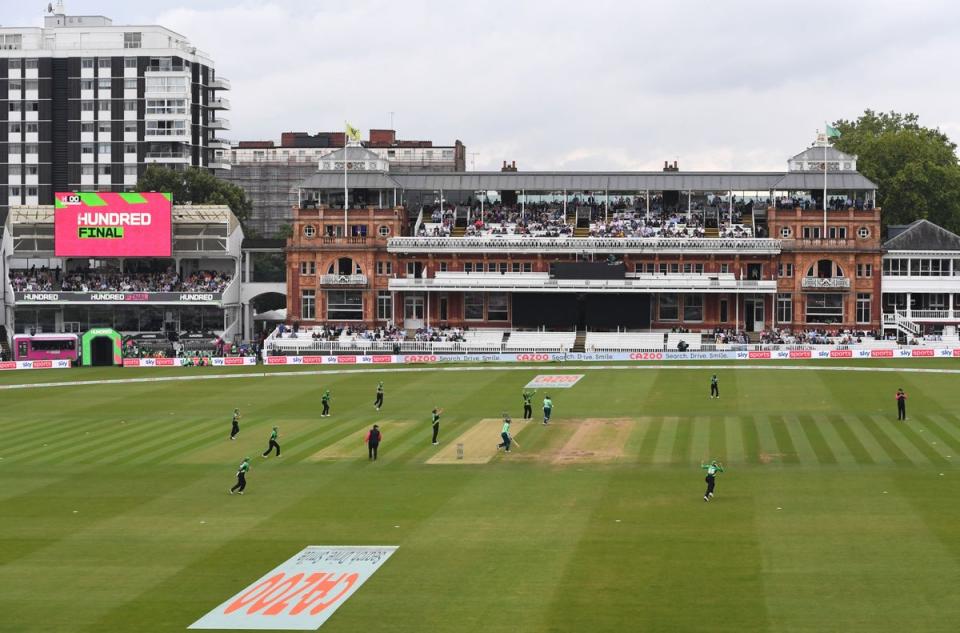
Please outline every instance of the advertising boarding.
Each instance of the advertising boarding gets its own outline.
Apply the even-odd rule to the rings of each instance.
[[[172,210],[171,195],[164,193],[55,193],[55,256],[60,257],[171,257],[171,218]]]

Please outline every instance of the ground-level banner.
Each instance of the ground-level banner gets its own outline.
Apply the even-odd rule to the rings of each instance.
[[[352,365],[462,363],[503,362],[534,363],[545,362],[685,361],[724,360],[788,360],[811,359],[932,358],[960,358],[960,348],[863,349],[828,349],[811,350],[696,351],[565,353],[416,354],[396,355],[338,355],[316,356],[311,355],[267,356],[263,362],[268,365]]]
[[[41,369],[64,369],[69,368],[73,365],[69,359],[56,359],[52,360],[38,360],[16,361],[4,361],[0,362],[0,370],[18,370]]]
[[[123,367],[178,367],[188,365],[196,366],[202,360],[205,365],[216,366],[249,366],[256,365],[257,361],[256,357],[237,357],[189,358],[127,358],[123,360]]]
[[[314,630],[320,627],[396,550],[398,546],[309,546],[221,604],[191,625],[189,629],[226,629]]]

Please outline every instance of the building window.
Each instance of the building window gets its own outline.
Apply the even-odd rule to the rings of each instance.
[[[811,293],[806,296],[806,322],[811,323],[822,323],[826,324],[835,323],[843,322],[843,295],[834,293]]]
[[[830,239],[847,239],[847,227],[828,227],[828,235]]]
[[[38,69],[38,59],[34,58],[24,59],[24,69]]]
[[[316,274],[316,265],[315,261],[300,261],[300,274],[305,275],[312,276]]]
[[[868,293],[857,293],[856,312],[856,317],[857,323],[870,323],[871,319],[871,295]]]
[[[684,321],[703,321],[703,294],[688,294],[684,296],[683,304],[684,314]]]
[[[790,238],[792,234],[792,230],[789,226],[785,226],[780,229],[780,234],[782,238]]]
[[[111,164],[101,164],[97,166],[97,173],[100,175],[107,175],[107,176],[111,174]]]
[[[8,125],[8,134],[18,134],[22,133],[22,124],[19,122],[9,122]]]
[[[464,318],[467,320],[483,320],[484,301],[483,294],[475,292],[466,292],[464,295]]]
[[[125,165],[124,168],[124,176],[137,176],[137,165]]]
[[[313,238],[316,234],[316,228],[313,224],[308,224],[303,227],[303,233],[304,237],[309,238]]]
[[[309,290],[301,290],[301,318],[311,320],[315,319],[315,291],[311,289]]]
[[[124,48],[129,49],[141,48],[142,34],[139,32],[125,32],[124,35]]]
[[[862,239],[867,239],[870,235],[870,229],[865,226],[858,228],[858,236]]]
[[[464,265],[464,272],[467,273],[472,273],[473,271],[473,266],[472,262],[465,262]]]
[[[377,275],[382,276],[388,276],[392,274],[392,261],[378,261],[376,264]]]
[[[491,293],[488,295],[487,318],[491,321],[508,321],[508,298],[506,293]]]
[[[704,266],[702,263],[693,264],[689,263],[683,263],[683,270],[684,274],[703,274]]]
[[[23,88],[23,84],[22,80],[16,79],[9,79],[8,82],[8,91],[21,91]]]
[[[377,320],[390,321],[393,317],[392,294],[388,291],[378,291],[377,298]]]
[[[90,69],[94,68],[95,63],[93,58],[81,58],[81,67],[85,69]]]
[[[778,277],[784,277],[788,278],[793,277],[794,265],[791,263],[779,263],[778,266]]]
[[[123,85],[125,90],[136,90],[137,86],[137,82],[136,78],[125,78],[123,81]]]
[[[102,100],[97,103],[97,109],[100,111],[104,111],[109,112],[111,109],[111,102],[108,100]]]
[[[22,34],[7,34],[5,35],[0,35],[0,50],[18,50],[22,48]]]
[[[133,57],[128,57],[124,59],[124,68],[131,68],[136,69],[138,65],[137,62],[137,58]]]
[[[91,155],[94,154],[94,143],[81,143],[80,147],[81,153],[85,155],[87,154]]]
[[[137,134],[137,123],[135,122],[129,121],[124,123],[124,133],[130,133]]]
[[[438,263],[438,272],[444,272],[444,273],[448,271],[448,263],[444,261]]]
[[[867,278],[872,277],[872,264],[868,263],[862,264],[858,263],[856,266],[856,276],[859,278]]]
[[[98,90],[103,91],[110,91],[112,86],[112,80],[109,78],[99,78],[97,81],[97,86]]]
[[[720,274],[729,274],[730,266],[728,263],[721,263],[720,266]]]
[[[11,112],[20,112],[23,108],[22,103],[15,101],[10,101],[8,104],[8,110]]]
[[[81,176],[90,176],[94,175],[94,165],[90,164],[81,165]]]
[[[109,70],[111,67],[111,58],[107,57],[108,58],[98,58],[98,65],[99,69],[105,69]]]
[[[81,101],[81,111],[94,111],[95,107],[94,101],[89,100]]]
[[[803,234],[803,239],[820,239],[822,236],[821,227],[817,226],[806,226],[802,228]]]
[[[782,293],[777,295],[777,300],[776,317],[778,323],[791,323],[793,320],[793,316],[792,295]]]
[[[97,143],[97,153],[102,155],[103,154],[111,154],[111,143]]]
[[[387,237],[390,233],[390,227],[386,225],[381,225],[378,230],[380,236],[383,237]]]
[[[137,154],[137,145],[134,143],[125,143],[124,146],[124,154]]]
[[[670,293],[659,294],[658,306],[659,320],[664,321],[678,320],[679,316],[678,305],[678,295]]]
[[[332,290],[327,292],[327,319],[339,321],[363,320],[363,313],[362,292],[351,290]]]

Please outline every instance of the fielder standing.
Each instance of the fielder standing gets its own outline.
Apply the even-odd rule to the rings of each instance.
[[[439,445],[438,438],[440,427],[440,417],[443,411],[443,410],[435,407],[432,411],[432,445]]]
[[[331,397],[329,389],[326,389],[323,394],[321,400],[323,409],[322,410],[321,417],[329,417],[330,413],[330,405]]]
[[[276,456],[280,458],[280,446],[278,443],[278,427],[274,426],[270,435],[268,447],[261,457],[267,458],[274,449],[276,449]]]
[[[897,402],[898,416],[898,420],[906,421],[906,402],[907,396],[902,388],[899,388],[896,393],[895,396]]]
[[[701,468],[707,471],[705,479],[707,486],[704,496],[704,501],[709,501],[714,495],[716,475],[725,471],[722,466],[717,460],[712,460],[710,464],[701,464]]]
[[[237,435],[238,435],[240,430],[239,425],[239,420],[241,416],[238,408],[235,408],[233,413],[232,422],[232,426],[230,436],[230,440],[234,440]]]
[[[536,392],[536,390],[532,390],[525,389],[522,394],[523,400],[523,420],[532,419],[532,399]]]
[[[718,400],[720,396],[719,391],[718,377],[715,373],[711,378],[710,387],[710,398],[718,398]]]
[[[551,398],[546,394],[543,401],[543,425],[548,425],[552,414],[553,404]]]
[[[237,480],[235,485],[229,491],[231,495],[238,491],[240,495],[243,495],[246,484],[245,474],[250,470],[250,457],[245,457],[241,463],[236,474]]]

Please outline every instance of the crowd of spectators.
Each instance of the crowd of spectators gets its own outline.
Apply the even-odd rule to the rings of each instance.
[[[801,344],[826,345],[831,344],[848,345],[862,342],[864,338],[878,338],[878,334],[874,332],[836,328],[828,328],[804,330],[778,329],[764,331],[761,335],[760,342],[764,344],[784,344],[788,345]]]
[[[462,329],[458,328],[440,327],[441,328],[429,327],[418,329],[415,333],[414,340],[424,342],[465,342],[464,333]]]
[[[329,324],[312,328],[309,337],[315,341],[344,342],[373,341],[400,341],[405,339],[405,332],[392,325],[384,327],[370,328],[360,325],[340,325]],[[281,325],[277,329],[277,338],[283,338],[286,333],[288,338],[298,338],[299,332],[299,327],[296,323],[292,326]]]
[[[28,270],[11,270],[9,276],[13,289],[18,292],[29,291],[59,291],[92,292],[112,291],[121,292],[206,292],[215,293],[224,292],[232,277],[226,272],[208,270],[198,271],[182,276],[172,267],[162,272],[124,272],[106,269],[90,269],[63,271],[59,268],[52,269],[32,267]]]

